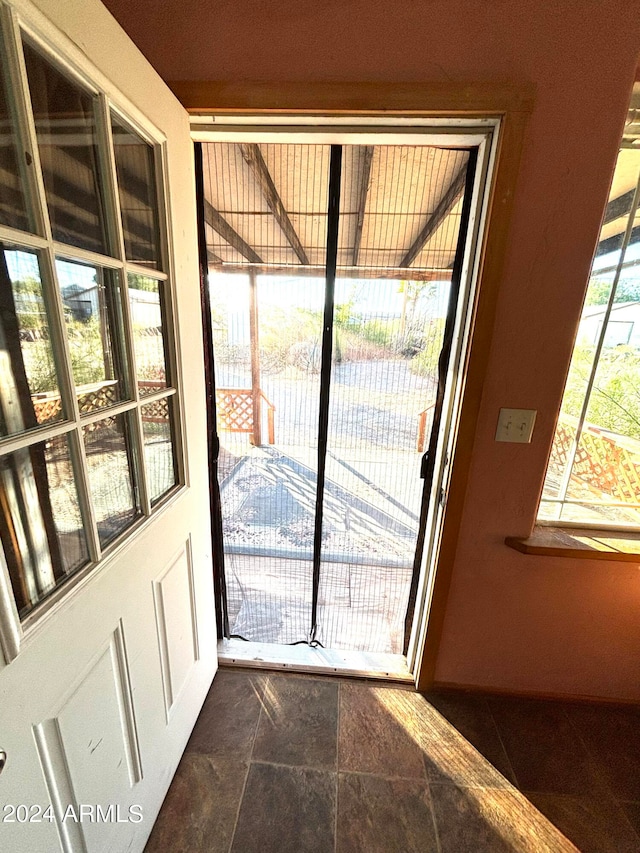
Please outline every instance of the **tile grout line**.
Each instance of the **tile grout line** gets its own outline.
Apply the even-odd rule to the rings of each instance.
[[[520,790],[520,784],[509,754],[507,750],[501,733],[489,701],[486,697],[481,697],[488,712],[492,722],[509,768],[512,774],[512,776],[516,789]]]
[[[429,808],[432,819],[436,849],[436,853],[441,853],[442,850],[440,841],[438,825],[435,812],[434,803],[430,786],[431,785],[427,782],[425,786],[428,794],[429,802]]]
[[[238,823],[240,813],[247,787],[248,778],[251,768],[254,749],[258,731],[263,712],[265,697],[270,680],[270,676],[267,676],[262,693],[262,698],[260,702],[260,708],[253,736],[247,765],[247,769],[237,810],[228,850],[228,853],[232,850]]]
[[[429,804],[429,808],[433,824],[436,849],[436,853],[441,853],[441,846],[438,827],[438,824],[435,812],[434,800],[432,794],[430,782],[426,764],[426,750],[422,749],[422,755],[423,767],[425,774],[425,779],[424,779],[426,791],[428,795]]]
[[[426,776],[397,776],[369,771],[362,771],[347,769],[343,769],[338,772],[350,775],[373,777],[383,779],[389,781],[400,781],[421,783],[428,784],[441,784],[443,785],[450,784],[454,785],[458,783],[436,782],[431,782]],[[329,774],[336,773],[336,770],[326,766],[321,766],[302,764],[283,763],[261,759],[255,759],[250,763],[263,766],[271,766],[286,769],[297,769],[319,773]],[[464,787],[476,788],[484,788],[488,790],[506,790],[506,787],[501,787],[481,785],[468,785]]]
[[[442,853],[442,850],[439,833],[438,824],[435,811],[434,801],[431,790],[429,775],[426,762],[426,757],[427,751],[423,746],[419,746],[421,753],[422,763],[422,767],[424,775],[422,779],[414,779],[414,781],[423,783],[425,791],[428,797],[428,805],[434,831],[434,837],[436,853]]]
[[[612,800],[618,807],[624,819],[635,835],[640,839],[640,834],[630,820],[622,804],[623,800],[619,799],[600,768],[602,764],[592,752],[579,730],[572,720],[570,715],[567,711],[566,707],[562,707],[561,710],[578,740],[582,745],[592,767],[595,777],[603,786]]]
[[[618,804],[618,799],[600,768],[600,762],[595,755],[593,755],[586,741],[582,736],[578,728],[573,722],[565,706],[561,706],[560,711],[561,711],[578,741],[581,745],[587,757],[595,778],[604,788],[613,800]]]

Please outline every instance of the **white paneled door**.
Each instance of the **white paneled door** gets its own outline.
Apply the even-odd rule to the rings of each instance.
[[[142,851],[216,669],[216,637],[211,558],[205,404],[192,148],[187,114],[98,0],[17,0],[2,4],[0,84],[0,664],[0,849],[17,853]]]

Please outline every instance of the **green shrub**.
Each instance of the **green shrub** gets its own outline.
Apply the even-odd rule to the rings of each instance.
[[[590,424],[640,440],[640,353],[629,345],[602,349],[586,419]],[[594,355],[594,347],[582,345],[575,348],[563,399],[562,412],[575,417],[580,416]]]
[[[438,362],[441,350],[445,324],[445,318],[439,318],[430,320],[425,329],[425,337],[422,350],[411,360],[409,366],[412,373],[420,376],[435,375],[437,372]]]

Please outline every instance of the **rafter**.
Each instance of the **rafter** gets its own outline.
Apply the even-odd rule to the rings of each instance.
[[[624,237],[624,231],[604,239],[599,242],[596,249],[596,256],[600,256],[605,255],[620,249],[622,245]],[[640,242],[640,225],[632,228],[629,244],[631,245]]]
[[[338,266],[338,278],[375,279],[387,279],[399,281],[408,279],[412,281],[450,281],[452,273],[452,268],[421,270],[410,270],[408,274],[406,269],[383,267],[366,267]],[[326,265],[314,264],[305,265],[267,264],[260,265],[227,263],[221,262],[216,264],[210,261],[213,266],[217,267],[217,271],[233,273],[246,273],[253,271],[258,274],[271,275],[275,276],[280,275],[302,277],[315,277],[322,278],[326,276]]]
[[[604,216],[603,225],[629,214],[635,192],[635,188],[608,202]]]
[[[363,157],[362,170],[360,176],[360,184],[358,194],[358,203],[356,231],[354,241],[352,262],[353,266],[357,266],[362,234],[370,177],[371,167],[374,150],[374,146],[363,146],[362,153]]]
[[[204,212],[205,222],[250,263],[259,264],[263,263],[262,259],[244,240],[238,233],[206,199],[204,199]]]
[[[466,160],[464,165],[459,170],[448,189],[440,201],[409,249],[400,262],[399,267],[403,268],[409,266],[422,250],[429,239],[449,214],[463,193],[466,181],[467,165]]]
[[[291,222],[270,174],[259,147],[257,144],[239,144],[243,157],[251,169],[254,176],[269,207],[282,231],[302,264],[309,265],[309,260],[295,229]]]
[[[605,210],[603,221],[603,226],[608,224],[630,213],[635,193],[635,188],[609,201]],[[621,231],[608,237],[602,239],[598,244],[596,250],[596,256],[604,255],[617,250],[621,247],[624,236],[624,228]],[[640,241],[640,226],[636,226],[632,229],[630,243],[632,244]]]

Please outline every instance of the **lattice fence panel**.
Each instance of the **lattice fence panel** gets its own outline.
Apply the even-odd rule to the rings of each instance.
[[[598,495],[629,503],[640,504],[640,442],[624,437],[604,433],[592,425],[585,424],[576,455],[571,478],[572,482]],[[550,460],[550,467],[559,475],[564,471],[575,435],[575,419],[561,415],[556,432]]]
[[[78,394],[78,401],[79,409],[81,414],[87,414],[114,404],[117,400],[117,385],[115,384],[105,384],[100,387],[85,393]]]
[[[77,388],[79,409],[81,414],[88,414],[112,405],[117,402],[117,382],[111,380],[104,383],[88,386],[81,386]],[[33,406],[38,424],[43,424],[60,417],[62,409],[61,398],[59,394],[48,394],[45,396],[32,398]]]
[[[38,424],[43,424],[59,418],[61,411],[61,401],[59,395],[51,398],[37,399],[33,399],[33,403],[36,419]]]
[[[144,404],[142,407],[142,421],[149,423],[167,423],[169,420],[169,402],[167,397]]]
[[[217,389],[216,394],[218,429],[226,431],[253,433],[253,416],[252,393],[251,389]]]

